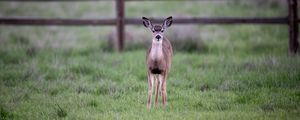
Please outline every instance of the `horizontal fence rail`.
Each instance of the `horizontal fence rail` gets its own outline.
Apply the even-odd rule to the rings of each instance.
[[[93,26],[94,25],[96,26],[101,25],[99,26],[108,25],[116,25],[117,21],[117,19],[68,19],[54,19],[32,18],[23,18],[25,17],[19,18],[8,18],[0,17],[0,24],[3,25],[38,25],[42,26],[45,25],[52,25],[73,26],[84,26],[89,25]],[[219,18],[175,18],[173,21],[174,24],[287,24],[289,20],[288,17],[284,17],[256,18],[235,18],[229,17],[231,18],[221,17],[223,18],[217,17]],[[125,18],[124,20],[124,24],[133,25],[141,25],[142,23],[141,19],[137,18]],[[159,23],[163,22],[164,18],[151,18],[152,21],[153,19],[153,23]],[[300,20],[297,20],[298,23],[300,23]]]
[[[51,19],[33,18],[1,18],[0,16],[0,24],[3,25],[39,25],[43,26],[52,25],[72,26],[77,26],[94,25],[115,25],[116,23],[116,19]]]
[[[261,18],[254,17],[250,18],[243,18],[225,17],[207,18],[202,17],[200,18],[175,18],[173,21],[173,23],[178,24],[287,24],[288,22],[288,18],[286,17],[275,17],[265,18],[267,17]],[[141,19],[126,19],[126,23],[129,24],[141,24]],[[152,19],[154,23],[162,23],[164,19],[162,18],[151,18],[151,21]]]
[[[48,25],[67,26],[104,26],[111,25],[116,26],[118,39],[116,47],[118,51],[122,51],[124,44],[124,33],[125,25],[142,25],[142,21],[141,18],[125,18],[125,2],[136,1],[164,1],[162,0],[0,0],[0,4],[2,2],[77,2],[100,1],[111,1],[116,3],[116,18],[106,19],[59,19],[55,18],[51,19],[42,18],[6,17],[0,17],[0,25],[15,25],[22,26],[29,25],[44,26]],[[280,24],[289,26],[289,53],[293,55],[297,53],[299,45],[298,40],[298,26],[300,22],[297,11],[298,4],[297,0],[286,0],[288,4],[288,16],[274,17],[223,17],[208,18],[202,17],[180,18],[174,18],[174,24]],[[231,1],[229,0],[188,0],[191,1],[206,1],[213,2],[211,1],[222,2]],[[149,18],[155,23],[160,23],[165,19],[161,18]],[[181,0],[168,0],[171,1],[183,1]]]

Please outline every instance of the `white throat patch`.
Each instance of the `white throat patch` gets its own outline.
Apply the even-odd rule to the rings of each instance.
[[[155,38],[152,43],[151,50],[150,54],[152,59],[155,60],[157,60],[162,59],[163,55],[162,48],[162,40],[157,41]]]

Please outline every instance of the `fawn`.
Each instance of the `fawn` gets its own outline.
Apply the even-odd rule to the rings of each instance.
[[[172,47],[170,42],[167,38],[163,36],[163,32],[169,27],[172,25],[172,15],[164,20],[164,23],[161,25],[152,25],[151,21],[147,18],[146,17],[142,17],[144,26],[152,31],[153,36],[151,45],[148,50],[146,55],[146,59],[148,76],[148,97],[147,108],[150,109],[152,101],[153,85],[154,80],[156,80],[155,101],[155,105],[157,108],[158,104],[158,97],[159,91],[162,98],[162,103],[165,108],[167,100],[166,83],[166,79],[171,67],[171,61],[173,54],[173,52]]]

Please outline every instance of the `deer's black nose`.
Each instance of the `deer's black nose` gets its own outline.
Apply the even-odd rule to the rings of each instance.
[[[156,38],[157,39],[159,40],[161,37],[160,35],[157,35]]]

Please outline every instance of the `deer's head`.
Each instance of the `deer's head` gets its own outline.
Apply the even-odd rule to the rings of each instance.
[[[167,18],[166,18],[163,23],[162,25],[153,25],[151,21],[147,18],[146,17],[142,17],[144,26],[149,29],[150,29],[153,35],[152,42],[158,43],[162,43],[163,38],[164,36],[163,34],[166,29],[167,28],[171,26],[172,24],[172,16],[171,16]]]

